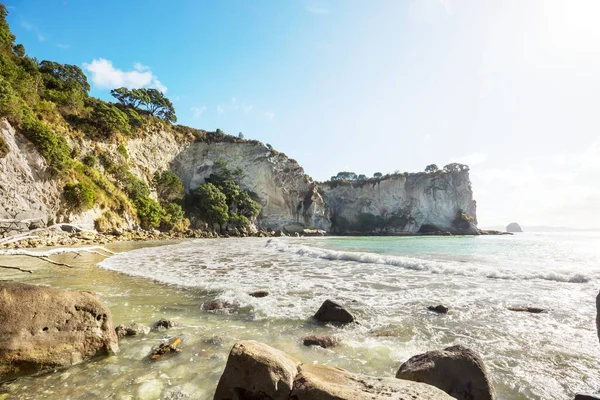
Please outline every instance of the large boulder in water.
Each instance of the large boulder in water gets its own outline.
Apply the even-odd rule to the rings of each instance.
[[[118,340],[113,325],[110,310],[93,295],[88,292],[62,290],[14,282],[0,282],[0,381],[26,374],[34,373],[49,368],[72,365],[97,355],[115,353],[118,349]]]
[[[278,350],[264,344],[253,341],[243,341],[236,344],[233,348],[215,394],[214,400],[283,399],[305,400],[354,399],[358,400],[377,399],[397,400],[404,399],[451,400],[452,398],[442,391],[428,384],[399,380],[391,378],[383,379],[353,374],[342,369],[318,365],[306,365]]]
[[[596,298],[596,303],[597,313],[596,322],[597,332],[599,340],[600,340],[600,291],[598,295]]]
[[[506,228],[506,232],[513,233],[518,233],[523,232],[523,231],[519,224],[515,222],[508,224]]]
[[[329,300],[325,300],[324,302],[316,313],[313,318],[318,321],[323,323],[346,324],[354,322],[355,320],[354,316],[347,311],[344,307],[337,303],[333,301]]]
[[[440,351],[432,351],[412,357],[402,365],[396,374],[396,378],[422,382],[435,386],[457,399],[472,400],[490,400],[494,398],[493,389],[487,377],[486,369],[480,357],[471,350],[460,345],[456,345]]]
[[[254,341],[242,341],[235,344],[231,351],[224,371],[218,383],[214,399],[271,399],[275,400],[282,399],[288,399],[293,386],[294,379],[298,372],[299,361],[293,359],[281,351],[264,344]]]

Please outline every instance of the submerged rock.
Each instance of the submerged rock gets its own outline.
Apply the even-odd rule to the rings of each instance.
[[[600,396],[587,395],[583,394],[576,394],[574,400],[600,400]]]
[[[336,337],[332,336],[306,336],[302,338],[302,343],[306,346],[319,346],[324,348],[335,347],[340,343],[340,339]]]
[[[398,400],[403,399],[452,400],[447,394],[436,388],[426,384],[400,380],[391,378],[383,379],[353,374],[342,369],[318,365],[306,365],[282,352],[267,345],[253,341],[242,341],[233,346],[213,399],[217,400],[278,399],[310,400],[325,399],[379,399]]]
[[[316,313],[313,318],[318,321],[324,323],[329,323],[346,324],[354,322],[355,320],[354,316],[349,312],[345,308],[339,304],[333,301],[329,300],[325,300],[324,302]]]
[[[269,291],[265,290],[258,290],[250,293],[249,292],[249,296],[257,298],[261,298],[265,297],[269,295]]]
[[[428,310],[434,312],[441,314],[447,314],[448,312],[448,308],[443,305],[439,304],[441,305],[433,306],[428,306]]]
[[[155,322],[152,326],[152,331],[158,331],[170,329],[178,325],[175,322],[171,320],[163,319],[158,320],[160,321]]]
[[[150,328],[136,323],[125,325],[122,324],[117,326],[115,329],[116,334],[120,338],[127,336],[131,336],[142,335],[148,334],[150,332]]]
[[[536,313],[534,314],[547,312],[547,310],[542,308],[529,306],[510,306],[506,308],[511,311],[519,312],[523,312]]]
[[[150,356],[152,360],[158,360],[163,358],[166,354],[182,352],[180,346],[182,340],[180,336],[175,338],[164,342],[160,344],[157,348],[153,349]]]
[[[97,355],[108,354],[118,351],[118,339],[114,330],[110,310],[91,293],[80,291],[69,291],[14,282],[0,282],[0,381],[50,368],[72,365]]]
[[[214,300],[209,302],[202,305],[202,309],[205,311],[224,311],[222,310],[228,311],[234,308],[234,306],[232,303],[225,301],[218,300]]]
[[[485,367],[479,356],[471,350],[460,345],[456,345],[445,349],[441,351],[437,350],[414,356],[404,363],[397,372],[396,378],[422,382],[435,386],[457,399],[464,400],[480,399],[485,400],[494,398],[494,391],[488,379]]]

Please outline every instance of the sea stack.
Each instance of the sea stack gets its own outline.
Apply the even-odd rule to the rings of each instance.
[[[523,231],[519,224],[515,222],[511,222],[513,223],[508,224],[506,228],[506,232],[513,233],[518,232],[516,233],[523,232]]]

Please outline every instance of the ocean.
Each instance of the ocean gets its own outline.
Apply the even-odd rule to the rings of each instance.
[[[600,233],[581,233],[525,233],[508,236],[448,237],[359,237],[204,239],[122,252],[99,263],[100,268],[59,280],[64,287],[97,290],[112,309],[116,323],[139,322],[148,324],[161,317],[172,318],[182,325],[174,331],[121,340],[121,355],[67,369],[67,378],[58,373],[12,383],[10,393],[21,393],[24,384],[35,391],[54,387],[53,396],[84,386],[88,397],[101,396],[103,380],[116,392],[115,398],[132,399],[159,398],[170,390],[181,390],[198,398],[211,398],[232,344],[241,339],[254,339],[284,350],[306,362],[317,362],[380,377],[393,377],[403,361],[419,353],[461,343],[481,355],[499,399],[568,399],[581,392],[597,394],[600,390],[600,347],[595,327],[595,298],[600,288]],[[347,303],[360,324],[344,327],[319,326],[310,319],[326,298]],[[168,360],[149,364],[145,357],[163,336],[184,334],[184,352]],[[342,345],[329,349],[303,347],[299,338],[312,334],[326,334],[340,336]],[[205,312],[200,305],[215,299],[233,304],[232,312]],[[548,311],[538,314],[509,311],[508,306],[536,306]],[[450,308],[447,316],[428,312],[427,306],[440,304]],[[247,294],[263,288],[271,292],[266,298],[254,298]],[[76,378],[82,371],[94,384]],[[74,392],[69,398],[85,398]]]

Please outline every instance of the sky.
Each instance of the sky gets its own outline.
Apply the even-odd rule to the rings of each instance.
[[[600,229],[600,0],[281,0],[174,1],[6,0],[11,28],[31,56],[80,66],[88,76],[93,95],[110,101],[110,88],[121,87],[158,87],[173,101],[179,123],[207,130],[218,129],[268,143],[298,161],[315,180],[325,180],[343,170],[371,176],[375,172],[422,171],[426,165],[462,162],[470,166],[480,226],[506,224],[569,226]]]

